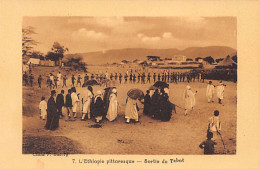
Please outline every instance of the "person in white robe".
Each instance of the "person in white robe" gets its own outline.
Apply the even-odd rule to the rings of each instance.
[[[221,104],[222,104],[222,101],[224,97],[224,90],[225,86],[222,82],[221,80],[219,84],[217,87],[217,93],[218,103]]]
[[[58,81],[57,80],[57,84],[59,87],[61,80],[61,73],[60,71],[57,75]]]
[[[47,113],[47,102],[45,101],[45,97],[42,97],[41,101],[39,105],[40,113],[40,118],[44,120],[46,119]]]
[[[109,121],[112,121],[116,119],[117,115],[118,106],[117,95],[117,91],[114,87],[114,89],[112,89],[112,93],[110,94],[109,101],[110,99],[109,104],[109,106],[108,111],[106,117]]]
[[[72,105],[72,110],[74,118],[78,117],[77,116],[77,113],[76,115],[78,107],[80,101],[78,95],[76,93],[76,88],[74,87],[71,88],[72,94],[71,93]]]
[[[138,116],[137,105],[137,101],[132,99],[129,97],[127,97],[125,113],[126,123],[129,124],[131,119],[135,120],[135,122],[138,122]]]
[[[189,86],[187,86],[184,92],[184,97],[185,107],[185,111],[184,113],[186,117],[187,113],[191,111],[195,105],[195,96],[197,92],[197,90],[195,93],[191,91],[191,87]]]
[[[90,119],[91,118],[90,113],[90,106],[92,101],[93,95],[93,90],[91,86],[88,86],[88,88],[83,94],[83,110],[82,119],[80,120],[85,120],[85,116],[87,115],[87,119]]]
[[[222,142],[220,137],[221,125],[220,119],[219,116],[219,111],[217,110],[214,111],[214,116],[210,117],[208,121],[208,131],[213,133],[213,138],[212,138],[217,144],[216,148],[215,146],[215,151],[216,153],[221,151],[221,144],[222,146],[221,142]]]
[[[214,84],[213,86],[212,81],[209,81],[208,86],[207,84],[206,94],[208,101],[208,103],[213,102],[212,99],[214,95]]]

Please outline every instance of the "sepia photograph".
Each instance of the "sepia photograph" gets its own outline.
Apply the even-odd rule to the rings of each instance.
[[[237,69],[239,68],[237,54],[237,18],[229,16],[206,17],[158,16],[62,16],[22,16],[21,34],[22,88],[22,154],[82,154],[107,155],[237,155]]]

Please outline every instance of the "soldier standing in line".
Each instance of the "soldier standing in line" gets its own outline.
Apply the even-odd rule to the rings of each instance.
[[[118,77],[117,73],[115,73],[115,79],[117,82],[117,77]]]
[[[47,77],[47,89],[49,86],[51,90],[51,84],[50,77]]]
[[[158,73],[158,81],[160,81],[161,77],[160,73]]]
[[[88,82],[87,81],[87,74],[85,74],[84,79],[84,83]]]
[[[94,74],[92,72],[91,76],[91,80],[95,79],[94,78]]]
[[[138,73],[138,83],[140,83],[140,79],[141,77],[140,73]]]
[[[77,80],[77,84],[76,87],[79,83],[81,88],[81,79],[82,79],[80,75],[79,75]]]
[[[39,88],[41,88],[42,76],[40,75],[39,74],[38,81]]]
[[[122,79],[122,75],[123,74],[119,73],[119,79],[121,85]]]
[[[173,71],[170,76],[170,81],[171,83],[175,82],[175,75]]]
[[[132,83],[133,76],[132,73],[132,69],[129,77],[129,82]]]
[[[75,80],[76,80],[73,74],[71,78],[72,82],[72,87],[74,87]]]
[[[114,74],[110,73],[110,80],[113,80],[113,75]]]
[[[133,82],[135,85],[136,79],[136,75],[134,73],[133,78]]]
[[[127,82],[128,77],[127,72],[124,77],[125,81],[125,85]]]
[[[65,74],[63,77],[63,84],[62,89],[64,86],[67,87],[66,85],[66,82],[67,78]]]
[[[149,82],[150,84],[150,77],[151,77],[150,73],[148,73],[147,78],[147,84]]]
[[[29,77],[31,88],[33,86],[33,82],[34,76],[31,74]]]
[[[145,74],[144,71],[141,77],[142,81],[143,84],[145,84]]]
[[[55,75],[54,80],[54,88],[55,86],[57,90],[57,88],[58,77],[56,77]]]
[[[156,77],[156,73],[153,74],[153,80],[155,84]]]
[[[162,81],[164,81],[164,72],[162,75]]]

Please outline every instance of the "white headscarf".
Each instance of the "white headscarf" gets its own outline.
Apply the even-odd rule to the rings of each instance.
[[[114,94],[118,92],[117,91],[116,88],[113,88],[112,90],[112,94],[113,92]]]

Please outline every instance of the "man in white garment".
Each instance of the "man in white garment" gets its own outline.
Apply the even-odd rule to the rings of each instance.
[[[222,104],[222,101],[224,97],[224,89],[226,85],[221,82],[223,81],[220,81],[219,85],[217,87],[217,93],[218,103],[221,104]]]
[[[59,86],[61,82],[61,73],[60,71],[57,75],[58,81],[57,82],[58,87]]]
[[[187,86],[184,92],[184,97],[185,107],[185,111],[184,113],[185,117],[188,113],[188,112],[192,111],[194,106],[195,106],[195,95],[197,94],[197,90],[194,94],[191,90],[191,87],[189,86]]]
[[[213,102],[212,97],[213,99],[214,93],[214,84],[213,86],[212,81],[209,81],[208,86],[207,84],[206,97],[207,95],[208,103],[209,103]]]
[[[138,119],[137,101],[132,99],[129,97],[127,97],[127,100],[125,112],[126,123],[129,124],[131,119],[132,119],[136,122],[140,121]]]
[[[71,89],[72,95],[71,93],[72,105],[72,109],[73,115],[76,119],[77,115],[77,113],[76,115],[78,107],[78,103],[80,102],[78,95],[76,93],[76,89],[77,88],[73,87]]]
[[[106,117],[109,121],[114,121],[117,117],[118,104],[117,99],[117,91],[115,87],[114,89],[112,89],[109,99],[109,106],[108,111]]]
[[[92,100],[93,96],[92,91],[93,93],[93,90],[91,86],[88,86],[88,88],[85,92],[84,90],[83,97],[83,110],[82,119],[80,120],[85,120],[85,116],[87,115],[87,119],[88,119],[92,118],[90,116],[90,107]]]

